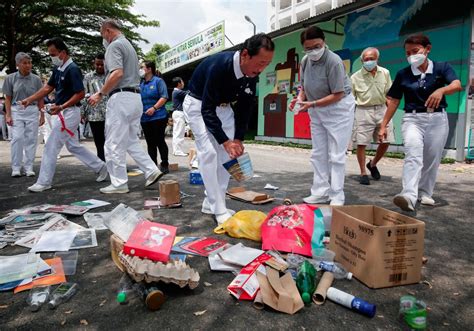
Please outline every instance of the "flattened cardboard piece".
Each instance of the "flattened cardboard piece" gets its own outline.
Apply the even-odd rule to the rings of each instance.
[[[301,298],[295,283],[290,274],[286,273],[280,279],[279,272],[267,266],[266,270],[267,276],[260,272],[257,272],[257,276],[260,286],[260,290],[264,303],[276,310],[289,314],[293,314],[303,308],[304,304]]]
[[[178,171],[179,167],[178,163],[170,163],[168,166],[169,171]]]
[[[264,193],[260,193],[253,191],[246,190],[244,187],[235,187],[228,189],[227,195],[231,198],[239,201],[253,203],[251,204],[258,205],[268,203],[275,200],[272,197]]]

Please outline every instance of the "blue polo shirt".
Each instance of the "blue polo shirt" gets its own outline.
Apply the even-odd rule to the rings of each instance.
[[[399,71],[396,76],[390,89],[387,94],[390,98],[401,100],[404,95],[405,101],[404,111],[409,112],[414,110],[419,111],[426,111],[425,103],[429,96],[436,90],[450,84],[453,81],[458,79],[451,65],[446,62],[438,62],[430,61],[428,69],[424,75],[416,69],[409,66]],[[448,106],[444,95],[436,111],[440,111]]]
[[[183,111],[183,109],[182,105],[185,97],[188,93],[189,92],[176,88],[174,88],[172,94],[172,98],[173,110],[182,111]]]
[[[47,84],[55,89],[55,99],[54,101],[56,105],[61,105],[68,101],[75,94],[80,92],[84,90],[83,77],[80,68],[73,62],[69,60],[65,63],[66,67],[54,67],[53,72]]]
[[[216,113],[216,107],[223,103],[227,104],[232,102],[232,108],[234,112],[235,126],[235,133],[233,139],[243,140],[246,129],[250,118],[252,106],[256,92],[256,87],[257,77],[251,78],[244,76],[240,70],[239,59],[239,52],[222,52],[207,57],[194,71],[189,84],[190,95],[202,100],[201,110],[204,122],[207,128],[215,138],[220,145],[229,139],[222,128],[222,123]]]
[[[147,110],[155,105],[160,98],[168,99],[167,87],[163,79],[156,76],[154,76],[148,81],[142,80],[140,84],[140,89],[143,107],[143,114],[141,118],[141,122],[148,122],[160,119],[167,118],[168,114],[165,105],[157,109],[151,117],[145,114]]]

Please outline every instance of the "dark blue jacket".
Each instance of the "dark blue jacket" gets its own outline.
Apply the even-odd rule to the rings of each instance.
[[[227,137],[222,128],[222,124],[216,113],[216,107],[224,103],[232,103],[232,108],[234,112],[235,126],[235,132],[234,139],[243,140],[250,116],[252,106],[256,91],[256,87],[257,77],[253,78],[243,77],[239,79],[236,78],[233,65],[233,57],[235,52],[223,52],[210,56],[198,65],[193,74],[189,83],[189,90],[192,96],[202,100],[202,108],[201,108],[203,119],[207,128],[213,135],[220,145],[233,137]]]
[[[182,111],[183,109],[183,103],[184,99],[188,92],[183,90],[177,89],[179,88],[174,88],[172,94],[172,99],[173,111],[175,110]]]

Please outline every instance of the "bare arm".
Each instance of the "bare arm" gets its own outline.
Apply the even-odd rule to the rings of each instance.
[[[91,96],[88,100],[89,104],[93,106],[96,106],[104,94],[105,95],[106,95],[110,93],[122,78],[123,76],[123,69],[116,69],[109,75],[100,91]]]
[[[83,90],[74,94],[69,100],[64,103],[60,105],[53,105],[51,108],[51,114],[54,115],[58,113],[64,109],[71,107],[77,104],[81,100],[83,99],[85,95],[85,91]]]
[[[11,115],[11,104],[12,96],[10,96],[6,95],[5,102],[5,118],[6,122],[9,126],[13,125],[13,123]]]
[[[432,108],[438,108],[439,104],[441,100],[444,95],[450,95],[462,90],[462,88],[460,80],[454,80],[448,85],[444,87],[440,88],[435,91],[430,95],[425,103],[425,107]]]
[[[386,141],[385,140],[387,136],[386,127],[387,129],[388,124],[394,115],[400,103],[400,100],[389,97],[387,97],[387,109],[379,130],[378,137],[380,142]]]
[[[327,96],[323,98],[317,100],[313,102],[314,106],[320,106],[318,107],[326,106],[339,101],[344,97],[344,92],[342,91],[340,92],[334,93]]]
[[[26,107],[27,106],[33,102],[37,100],[39,102],[41,98],[41,102],[42,101],[44,97],[51,93],[54,89],[55,88],[47,84],[46,83],[43,87],[34,94],[27,98],[21,101],[21,104]]]

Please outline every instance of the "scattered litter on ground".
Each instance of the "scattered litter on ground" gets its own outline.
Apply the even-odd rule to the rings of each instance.
[[[199,311],[192,313],[196,316],[200,316],[206,313],[207,311],[208,310],[202,310],[204,311]]]

